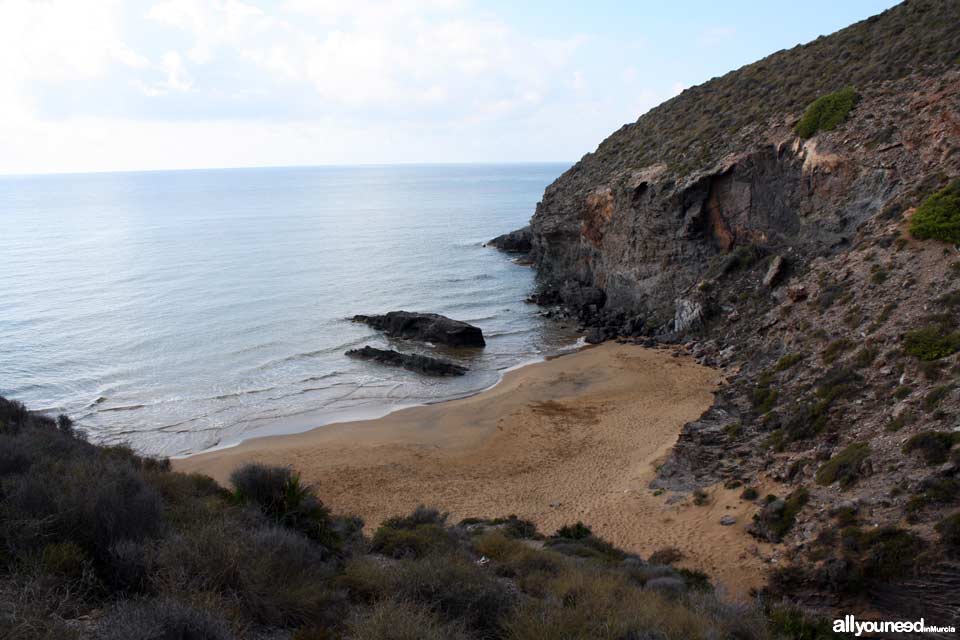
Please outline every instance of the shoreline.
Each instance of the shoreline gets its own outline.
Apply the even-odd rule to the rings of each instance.
[[[688,495],[657,495],[647,486],[676,440],[683,424],[700,416],[711,404],[722,373],[696,364],[690,357],[674,357],[672,350],[606,343],[506,371],[497,385],[463,398],[399,409],[377,419],[334,423],[296,434],[251,438],[237,445],[173,460],[175,470],[205,473],[226,484],[233,468],[251,461],[294,467],[335,512],[360,514],[371,530],[386,518],[425,504],[451,513],[451,522],[467,517],[517,516],[534,521],[544,534],[580,519],[620,548],[645,556],[670,545],[685,555],[679,566],[702,570],[721,582],[734,598],[747,599],[750,588],[763,585],[765,566],[761,545],[744,531],[757,505],[739,500],[739,491],[709,488],[711,499],[707,506],[695,506]],[[733,527],[718,524],[725,514],[737,518]]]
[[[182,454],[167,456],[171,461],[184,460],[198,456],[234,448],[247,442],[266,438],[292,436],[308,433],[316,429],[347,423],[377,420],[386,418],[399,411],[467,399],[490,391],[502,383],[506,375],[514,371],[562,357],[574,354],[593,347],[585,342],[583,338],[579,339],[552,352],[522,361],[498,371],[499,375],[497,380],[485,387],[459,395],[409,404],[384,404],[367,407],[357,407],[329,412],[328,416],[339,416],[346,413],[347,417],[331,417],[327,419],[320,418],[318,422],[312,423],[308,426],[298,426],[285,427],[281,425],[294,421],[298,422],[314,412],[308,411],[275,420],[266,425],[251,430],[239,439],[217,444],[197,451]]]

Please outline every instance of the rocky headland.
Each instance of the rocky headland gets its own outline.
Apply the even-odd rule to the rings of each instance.
[[[617,131],[548,187],[531,221],[531,253],[541,286],[533,301],[554,306],[582,322],[590,340],[644,340],[670,344],[725,372],[727,379],[711,408],[687,425],[650,487],[667,492],[701,491],[712,486],[745,487],[744,495],[763,507],[752,530],[759,539],[777,544],[771,560],[769,589],[826,610],[855,606],[901,617],[922,616],[956,622],[960,613],[960,474],[960,384],[960,252],[960,185],[960,3],[937,0],[912,0],[830,36],[787,50],[688,90]],[[784,488],[776,495],[762,495],[753,488],[773,480]]]

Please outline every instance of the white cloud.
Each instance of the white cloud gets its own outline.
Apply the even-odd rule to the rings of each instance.
[[[633,107],[647,108],[649,93],[639,69],[623,74],[630,90],[620,87],[619,71],[583,65],[583,52],[599,41],[581,34],[539,34],[521,30],[468,0],[290,0],[271,2],[264,0],[0,0],[0,168],[2,172],[330,162],[468,160],[550,157],[568,158],[591,147],[609,129],[637,117]],[[585,128],[587,118],[597,118],[597,127]],[[577,150],[544,153],[543,148]]]

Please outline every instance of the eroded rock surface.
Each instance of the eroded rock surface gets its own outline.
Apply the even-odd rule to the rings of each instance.
[[[475,326],[437,314],[402,311],[394,311],[381,315],[355,315],[352,321],[364,323],[393,337],[416,340],[456,347],[484,347],[485,343],[482,330]]]

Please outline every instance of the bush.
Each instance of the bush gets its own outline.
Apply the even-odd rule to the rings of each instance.
[[[904,336],[904,348],[906,352],[922,361],[932,361],[949,356],[960,349],[960,332],[953,331],[941,325],[942,326],[929,326],[909,331]]]
[[[927,464],[939,464],[947,461],[950,450],[960,439],[960,434],[948,432],[925,431],[914,435],[905,442],[902,449],[903,453],[908,454],[919,451]]]
[[[385,520],[382,524],[383,527],[394,529],[414,529],[421,525],[433,525],[444,526],[449,515],[434,508],[430,508],[420,505],[409,516],[395,516]]]
[[[795,130],[798,136],[805,139],[813,136],[819,131],[831,131],[843,121],[859,100],[859,95],[851,86],[821,97],[808,106],[801,119],[796,126]]]
[[[558,529],[552,538],[562,538],[570,540],[581,540],[586,539],[593,535],[591,528],[579,521],[572,525],[565,525]]]
[[[80,546],[72,542],[63,542],[46,545],[43,549],[41,557],[41,563],[45,572],[62,575],[69,578],[82,578],[85,573],[91,570],[91,562],[89,557]]]
[[[947,549],[953,553],[960,552],[960,511],[951,515],[946,516],[938,522],[935,528],[940,535],[941,542]]]
[[[741,499],[749,501],[756,500],[759,496],[757,489],[753,487],[748,487],[743,490],[740,496]]]
[[[161,592],[175,594],[184,592],[214,593],[237,600],[244,611],[244,615],[261,624],[284,626],[307,624],[326,624],[335,619],[342,604],[341,597],[329,590],[328,581],[335,573],[335,564],[327,562],[328,550],[299,533],[270,523],[244,520],[231,515],[221,520],[207,522],[198,527],[166,538],[158,550],[156,575],[153,579],[155,588]]]
[[[467,640],[471,637],[465,632],[460,624],[444,623],[433,610],[415,603],[398,601],[394,599],[385,599],[352,616],[348,624],[349,636],[352,640]]]
[[[829,485],[835,482],[839,482],[841,488],[847,488],[853,485],[859,476],[859,470],[860,466],[870,453],[869,443],[853,443],[831,458],[819,468],[816,474],[816,481],[822,485]]]
[[[462,556],[457,554],[431,556],[419,561],[404,561],[397,573],[397,597],[403,600],[417,602],[438,613],[443,620],[450,621],[459,620],[469,628],[482,631],[490,631],[497,628],[502,618],[513,608],[514,596],[500,584],[492,574],[478,567]]]
[[[461,521],[460,526],[466,526],[480,524],[490,527],[495,527],[501,530],[508,537],[519,539],[534,539],[542,537],[538,532],[536,526],[532,521],[520,519],[515,515],[510,515],[505,518],[484,519],[478,518],[469,518]]]
[[[933,388],[924,398],[924,407],[926,411],[930,412],[935,410],[940,403],[949,393],[953,388],[949,385],[944,385]]]
[[[100,628],[101,636],[104,640],[229,640],[234,637],[225,621],[207,611],[190,606],[169,598],[121,602],[108,612]]]
[[[236,500],[241,503],[253,503],[266,515],[282,525],[300,532],[332,549],[338,549],[341,541],[332,527],[330,512],[315,495],[311,487],[301,482],[300,475],[285,467],[270,467],[255,463],[241,466],[231,474],[230,479]]]
[[[162,525],[160,499],[156,492],[148,486],[127,462],[91,459],[61,462],[49,461],[33,464],[26,474],[9,477],[2,484],[4,499],[0,507],[0,529],[7,544],[15,549],[26,550],[35,547],[40,541],[77,543],[97,561],[105,560],[112,545],[121,540],[139,540],[159,534]]]
[[[829,343],[821,356],[825,364],[833,364],[842,354],[853,346],[853,342],[846,338],[840,338]]]
[[[928,197],[917,209],[910,220],[909,230],[912,235],[919,239],[933,239],[960,245],[960,180],[954,180],[951,184]]]
[[[389,593],[395,584],[394,567],[386,564],[378,559],[368,556],[358,556],[348,560],[345,564],[342,571],[335,579],[336,586],[341,589],[345,589],[353,602],[372,603]]]
[[[798,353],[783,355],[776,363],[774,367],[774,371],[780,372],[784,371],[792,367],[803,359],[805,355]]]
[[[588,558],[605,562],[619,562],[628,555],[605,540],[594,535],[589,527],[578,521],[573,525],[567,525],[562,527],[545,541],[545,546],[558,553],[565,555],[583,558]]]
[[[917,557],[926,547],[926,543],[910,532],[893,526],[884,526],[865,532],[856,527],[849,527],[842,532],[842,540],[845,547],[853,553],[857,578],[868,581],[884,581],[902,577],[914,570]]]
[[[395,528],[384,525],[377,529],[371,542],[371,551],[395,558],[421,558],[433,553],[441,553],[449,551],[456,546],[456,539],[445,527],[435,524],[421,524],[410,528]]]

